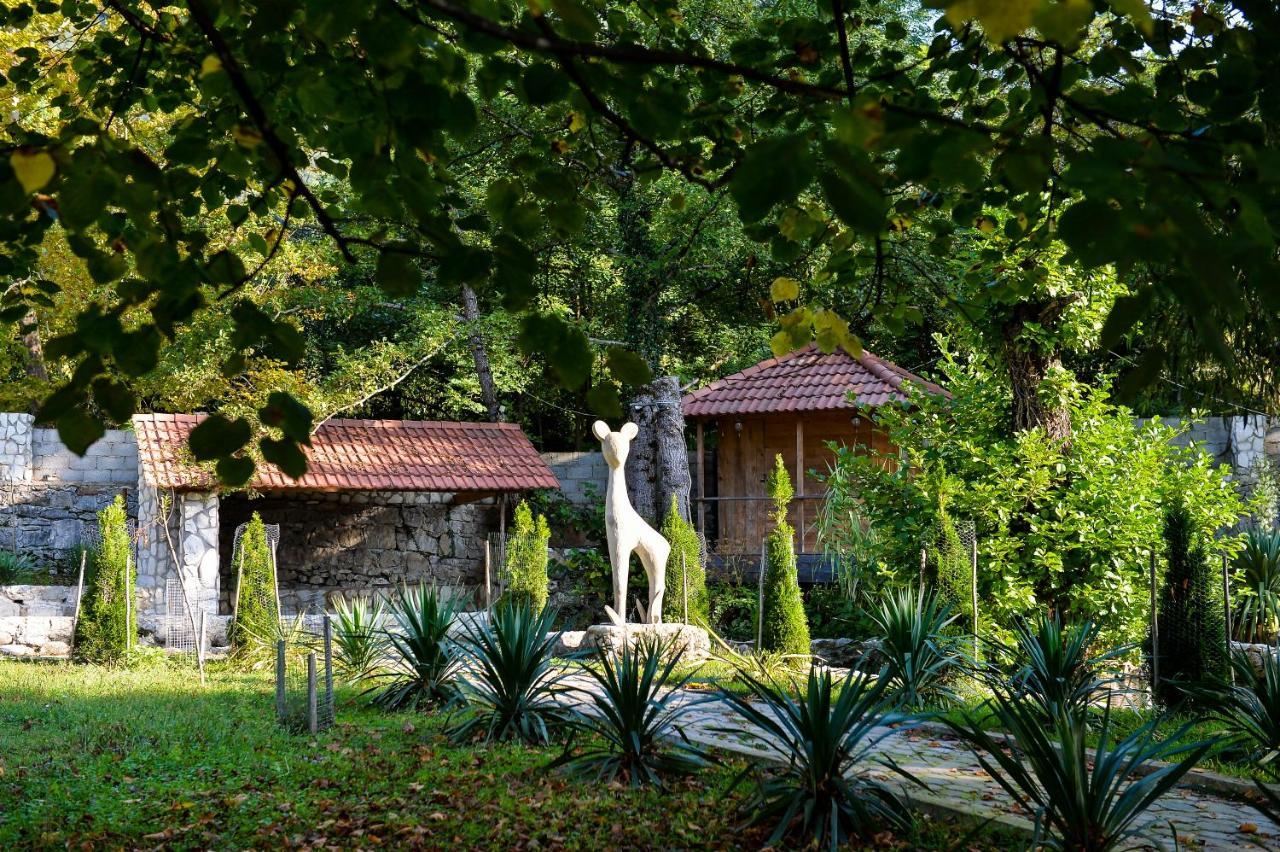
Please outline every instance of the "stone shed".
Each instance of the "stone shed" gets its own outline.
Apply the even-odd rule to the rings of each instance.
[[[189,462],[186,439],[204,415],[154,414],[134,417],[139,463],[138,527],[157,533],[140,537],[138,566],[140,606],[161,615],[166,579],[180,571],[189,598],[197,596],[200,608],[211,614],[228,613],[236,579],[231,552],[236,528],[257,511],[266,523],[280,525],[277,563],[284,611],[316,610],[327,605],[335,593],[422,582],[473,588],[483,583],[484,541],[489,532],[498,530],[510,497],[527,490],[558,487],[557,479],[518,426],[511,424],[337,419],[326,422],[313,434],[306,473],[295,481],[271,465],[262,465],[246,492],[220,493],[208,471]]]

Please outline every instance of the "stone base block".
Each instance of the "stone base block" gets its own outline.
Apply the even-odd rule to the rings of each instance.
[[[634,647],[639,643],[647,641],[657,641],[669,646],[673,653],[682,653],[685,660],[692,661],[703,660],[710,656],[710,640],[707,631],[701,628],[680,623],[646,624],[637,623],[620,626],[609,624],[595,624],[586,630],[582,642],[582,649],[589,650],[598,648],[612,654],[618,653],[626,646]]]

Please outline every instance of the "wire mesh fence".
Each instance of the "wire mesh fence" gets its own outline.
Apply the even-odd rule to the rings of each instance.
[[[275,679],[275,701],[277,720],[288,729],[297,732],[317,733],[331,727],[334,721],[332,626],[330,617],[326,614],[318,616],[303,615],[281,619],[279,637],[276,644]]]

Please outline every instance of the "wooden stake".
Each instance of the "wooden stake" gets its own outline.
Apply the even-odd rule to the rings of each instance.
[[[1232,653],[1232,619],[1229,583],[1229,572],[1227,555],[1223,553],[1221,558],[1222,572],[1222,583],[1224,606],[1225,645],[1228,665],[1232,681],[1234,684],[1234,667],[1230,665]]]
[[[1149,563],[1150,587],[1150,626],[1152,649],[1151,653],[1152,673],[1152,686],[1153,696],[1159,682],[1159,653],[1158,648],[1159,642],[1157,608],[1157,567],[1155,550],[1151,549]]]
[[[762,644],[764,588],[764,578],[767,560],[767,539],[761,543],[761,555],[759,567],[758,588],[757,626],[756,651],[760,651]]]
[[[284,721],[286,714],[286,693],[285,689],[286,663],[286,642],[282,639],[277,641],[276,652],[276,704],[278,721]]]
[[[314,651],[307,654],[307,689],[308,711],[308,727],[311,734],[317,734],[319,729],[318,718],[317,684],[316,669],[316,656]]]
[[[202,608],[199,615],[198,630],[196,637],[196,653],[201,685],[206,686],[206,679],[204,661],[204,650],[206,630],[206,613]]]
[[[681,572],[683,591],[683,605],[684,623],[688,626],[689,620],[688,597],[687,566],[686,554],[682,551],[681,556],[682,574]]]
[[[71,634],[71,639],[69,645],[69,652],[74,649],[76,630],[78,623],[78,619],[81,607],[85,571],[87,556],[87,550],[82,550],[80,563],[76,597]]]
[[[324,665],[325,693],[329,714],[333,713],[333,687],[332,664],[332,629],[331,616],[326,612],[323,617],[323,643]]]
[[[795,468],[796,486],[794,490],[797,512],[797,553],[805,553],[805,504],[804,497],[805,493],[804,456],[804,426],[803,419],[797,417],[795,432],[795,449],[796,455]]]
[[[491,592],[491,544],[487,534],[484,543],[484,606],[486,611],[491,610],[492,597]]]

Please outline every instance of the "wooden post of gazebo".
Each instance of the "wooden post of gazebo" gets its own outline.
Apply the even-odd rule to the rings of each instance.
[[[696,429],[697,472],[698,482],[698,529],[703,541],[703,547],[706,548],[706,531],[705,520],[706,498],[705,458],[704,435],[704,423],[699,419]]]
[[[796,553],[805,553],[805,504],[804,497],[805,493],[804,482],[804,418],[798,417],[795,422],[795,444],[796,458],[795,467],[796,487],[794,491],[797,505],[797,540]]]

